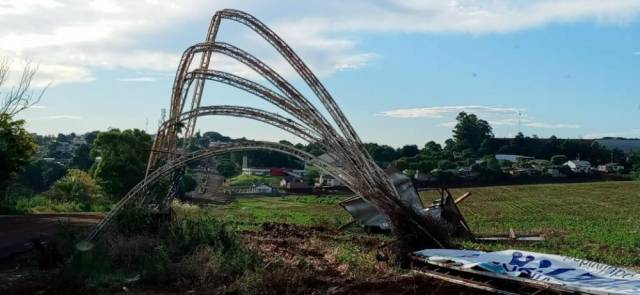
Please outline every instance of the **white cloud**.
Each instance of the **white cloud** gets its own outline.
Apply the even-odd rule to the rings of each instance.
[[[17,59],[32,58],[42,65],[42,79],[54,80],[58,83],[85,82],[94,80],[93,72],[97,69],[147,70],[173,72],[181,54],[171,46],[180,32],[196,31],[202,36],[208,27],[208,19],[216,10],[226,7],[246,9],[269,25],[298,52],[314,71],[325,76],[337,71],[357,69],[367,65],[377,55],[360,50],[352,33],[466,33],[477,34],[506,33],[550,24],[583,21],[617,25],[629,23],[640,15],[640,0],[608,0],[477,1],[467,0],[454,1],[432,0],[343,1],[339,0],[315,1],[269,1],[193,0],[180,2],[151,0],[130,1],[124,0],[16,0],[0,2],[0,55],[8,55]],[[231,35],[247,47],[255,50],[262,41],[253,33]],[[293,74],[287,65],[275,57],[275,52],[271,50],[264,59],[275,64],[274,68],[285,71],[287,75]],[[45,74],[45,68],[54,69]]]
[[[441,118],[447,115],[456,114],[463,112],[478,114],[508,114],[515,115],[522,110],[515,108],[490,106],[468,105],[464,105],[460,106],[444,106],[436,107],[414,108],[392,110],[383,112],[383,115],[388,117],[403,118]]]
[[[133,77],[129,78],[120,78],[117,80],[124,82],[154,82],[158,80],[158,78],[154,77]]]
[[[448,128],[454,128],[457,123],[456,121],[449,121],[447,122],[441,123],[440,126]]]
[[[636,51],[631,54],[635,55],[640,55],[640,51]]]
[[[83,117],[75,115],[52,115],[50,116],[40,117],[32,119],[33,120],[79,120],[83,119]]]
[[[525,109],[521,109],[514,107],[491,106],[471,105],[461,105],[459,106],[447,106],[401,109],[382,112],[382,116],[397,118],[442,118],[453,119],[459,113],[463,111],[470,114],[475,114],[482,119],[486,120],[493,126],[515,126],[520,125],[532,128],[557,129],[578,129],[581,125],[568,123],[550,123],[536,120],[528,115]],[[447,121],[439,124],[441,127],[452,128],[456,125],[457,121]]]
[[[530,123],[523,124],[528,127],[538,128],[555,129],[576,129],[580,128],[580,125],[576,124],[553,123],[537,122],[530,122]]]

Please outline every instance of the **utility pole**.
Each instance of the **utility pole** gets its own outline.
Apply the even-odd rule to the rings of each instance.
[[[518,111],[518,133],[521,133],[521,122],[522,112],[520,111]]]

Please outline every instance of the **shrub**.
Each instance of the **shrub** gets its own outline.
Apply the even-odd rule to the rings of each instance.
[[[343,200],[342,199],[342,198],[335,196],[322,196],[308,195],[304,195],[306,196],[302,196],[296,197],[292,200],[299,203],[310,204],[336,204]]]
[[[369,274],[375,271],[375,267],[373,254],[364,251],[359,247],[353,244],[349,243],[345,243],[340,245],[335,248],[335,257],[338,262],[346,265],[347,267],[348,274],[354,277],[358,277],[367,274]]]
[[[159,239],[155,239],[150,237],[141,235],[135,236],[127,236],[120,234],[115,234],[117,235],[109,236],[107,240],[107,248],[109,256],[112,257],[112,262],[116,265],[118,265],[126,269],[132,269],[141,263],[143,259],[150,249],[154,249],[157,245],[161,244]]]
[[[146,281],[156,283],[167,279],[168,273],[169,268],[171,261],[167,252],[164,246],[160,245],[147,252],[142,258],[141,268],[141,272],[142,278]]]
[[[554,165],[563,165],[566,161],[567,163],[568,159],[567,156],[563,155],[555,155],[551,157],[550,162]]]
[[[71,258],[63,268],[59,277],[54,283],[56,289],[65,293],[83,294],[92,289],[107,287],[112,282],[122,280],[114,275],[112,261],[104,247],[93,247],[92,249],[80,251],[76,248]]]
[[[151,217],[146,210],[141,208],[135,207],[127,208],[120,211],[116,216],[114,222],[118,233],[120,233],[126,236],[130,236],[136,234],[140,234],[151,228],[149,226]]]
[[[52,188],[47,194],[54,200],[65,201],[88,202],[97,198],[98,187],[96,183],[89,174],[81,170],[75,169],[70,169],[64,177],[55,182]]]
[[[170,227],[170,234],[174,244],[175,250],[178,254],[183,253],[192,253],[196,250],[206,246],[210,247],[215,250],[215,255],[223,270],[230,277],[237,277],[243,274],[247,270],[253,269],[258,262],[257,256],[243,245],[237,233],[227,224],[211,216],[197,216],[195,217],[183,217],[173,222]]]
[[[222,263],[219,259],[216,250],[211,247],[205,246],[197,249],[191,254],[183,257],[179,262],[174,265],[172,272],[178,280],[177,284],[191,287],[195,287],[209,285],[222,285],[225,281],[225,274],[222,268]]]

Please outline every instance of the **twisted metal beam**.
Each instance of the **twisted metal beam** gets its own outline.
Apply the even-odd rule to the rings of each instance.
[[[197,109],[182,113],[180,116],[180,122],[185,122],[196,116],[200,117],[205,116],[229,116],[252,119],[266,123],[288,132],[308,142],[315,142],[320,140],[319,136],[312,130],[307,129],[306,127],[290,119],[275,113],[269,112],[254,108],[249,107],[226,105],[217,105],[215,106],[205,106]],[[160,126],[158,133],[164,133],[170,129],[171,121],[167,121]]]

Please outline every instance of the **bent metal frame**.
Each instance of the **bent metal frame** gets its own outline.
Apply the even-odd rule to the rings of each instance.
[[[89,240],[96,237],[124,205],[132,203],[144,204],[147,189],[163,176],[173,175],[174,185],[180,177],[180,173],[189,163],[224,153],[246,150],[266,149],[281,152],[298,158],[315,166],[338,179],[355,193],[365,199],[383,213],[385,209],[402,207],[401,196],[391,180],[380,167],[376,165],[352,126],[325,87],[301,59],[278,35],[256,18],[242,11],[227,9],[214,13],[204,42],[196,44],[186,49],[179,63],[172,90],[170,116],[158,129],[150,154],[145,178],[123,197],[88,236]],[[188,144],[196,129],[198,117],[215,115],[239,117],[261,121],[286,131],[309,143],[317,144],[325,153],[325,157],[316,157],[294,147],[277,143],[258,141],[245,141],[218,145],[187,154],[184,146]],[[317,108],[290,83],[266,64],[249,53],[233,45],[215,41],[222,20],[236,21],[251,29],[277,50],[310,88],[330,116],[325,118]],[[266,101],[286,113],[288,117],[250,107],[227,105],[201,106],[206,81],[223,83],[245,91]],[[212,59],[214,53],[232,58],[252,69],[272,85],[277,91],[239,76],[215,69]],[[170,204],[175,194],[175,184],[160,205]]]

